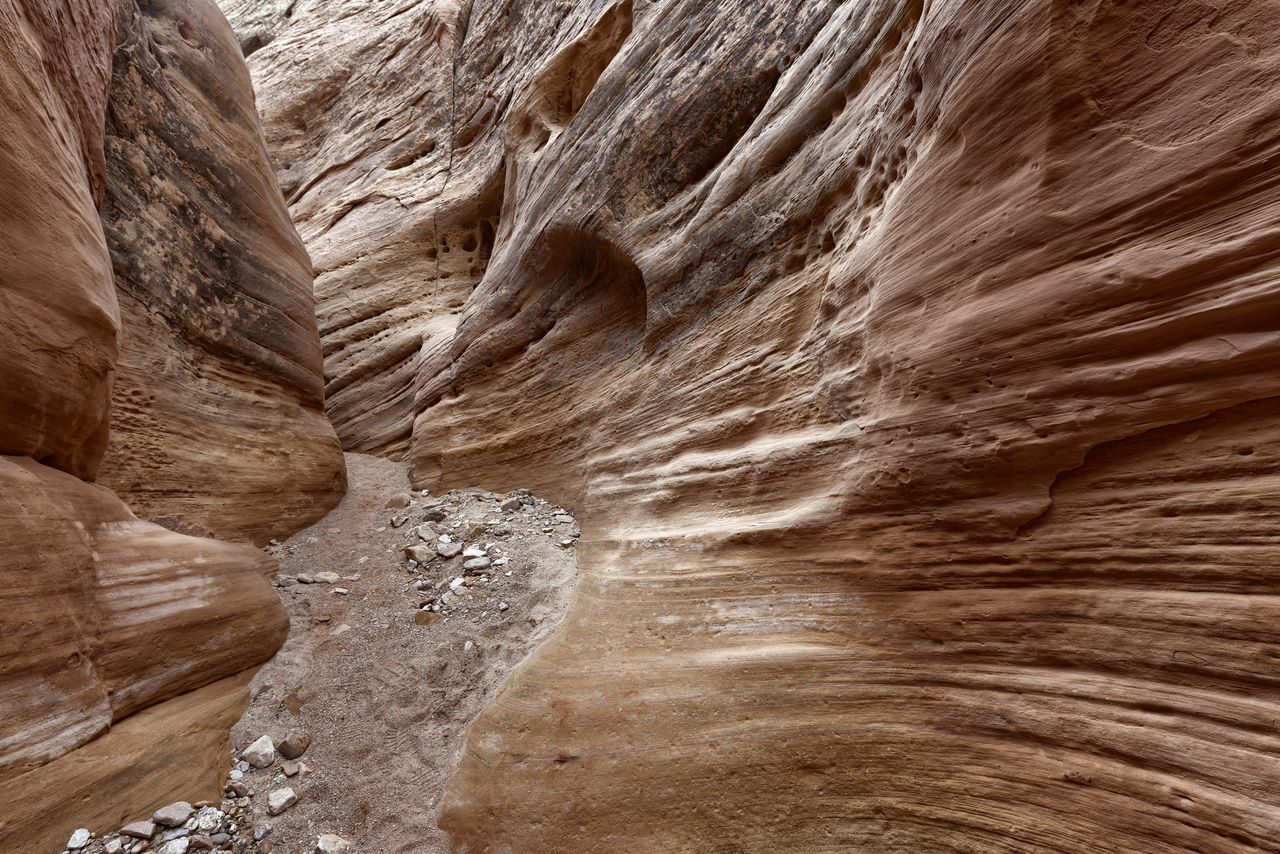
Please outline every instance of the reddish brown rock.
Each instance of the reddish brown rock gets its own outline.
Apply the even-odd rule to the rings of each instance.
[[[324,348],[327,410],[345,449],[399,455],[408,448],[420,351],[426,343],[451,338],[459,310],[481,277],[494,243],[503,193],[500,149],[488,144],[485,158],[471,158],[467,176],[452,170],[453,56],[465,25],[462,4],[345,0],[309,8],[256,0],[232,0],[223,6],[243,28],[242,41],[250,56],[264,128],[282,189],[315,265],[317,310]],[[520,57],[512,55],[513,73],[523,73]]]
[[[111,490],[91,483],[108,440],[108,406],[113,374],[122,409],[104,479],[138,493],[148,515],[165,515],[172,526],[251,539],[320,516],[341,490],[341,456],[320,412],[319,362],[306,263],[270,177],[252,111],[252,94],[230,30],[211,3],[124,5],[35,2],[0,4],[0,125],[0,295],[5,308],[0,323],[0,648],[0,850],[56,850],[74,827],[112,828],[175,800],[216,799],[229,762],[228,728],[247,704],[247,677],[283,642],[288,622],[268,579],[276,564],[257,549],[192,537],[140,520]],[[110,109],[111,157],[104,167],[103,137],[118,16],[121,40]],[[110,240],[105,240],[96,205],[105,198]],[[111,262],[120,279],[123,322]]]
[[[234,37],[213,0],[177,3],[123,3],[106,140],[108,187],[102,218],[111,251],[123,325],[123,344],[115,381],[110,442],[100,477],[140,513],[183,532],[262,543],[309,525],[337,503],[345,488],[345,470],[336,437],[323,414],[322,364],[315,318],[310,263],[288,217],[268,161],[256,116],[251,84]]]
[[[350,1],[299,14],[251,57],[272,148],[302,234],[317,259],[332,413],[348,446],[401,452],[410,408],[416,485],[530,486],[579,512],[581,584],[567,621],[471,727],[442,821],[461,851],[1242,851],[1280,848],[1276,715],[1275,489],[1280,447],[1270,436],[1280,389],[1278,344],[1280,49],[1271,3],[765,2],[733,6],[700,2],[379,4]],[[493,221],[493,244],[453,269],[454,227]]]
[[[120,323],[108,256],[96,210],[104,192],[105,173],[102,150],[103,121],[115,31],[115,0],[79,0],[73,3],[0,1],[0,64],[6,84],[0,88],[0,166],[4,190],[0,214],[0,232],[9,251],[0,252],[0,365],[0,454],[25,455],[44,460],[82,476],[93,476],[105,445],[112,369],[116,360]]]
[[[220,782],[213,768],[189,769],[169,780],[158,757],[180,764],[207,762],[219,767],[229,743],[225,730],[214,745],[210,729],[235,719],[247,701],[243,680],[212,695],[207,708],[163,702],[246,671],[270,657],[287,635],[287,619],[266,577],[275,570],[274,561],[255,549],[189,537],[138,520],[110,491],[23,458],[0,457],[0,494],[15,498],[0,505],[0,637],[4,638],[0,680],[5,689],[0,727],[0,816],[47,811],[66,820],[31,826],[16,820],[0,824],[0,849],[7,850],[21,840],[63,837],[66,826],[88,826],[91,818],[118,808],[143,813],[169,802],[176,783],[200,780],[200,792],[215,796]],[[134,729],[95,752],[92,775],[103,787],[88,804],[69,798],[67,776],[84,773],[83,747],[114,733],[114,724],[151,705],[150,730]],[[172,743],[146,742],[147,732]],[[178,761],[185,744],[195,755]],[[138,761],[151,771],[135,773]]]

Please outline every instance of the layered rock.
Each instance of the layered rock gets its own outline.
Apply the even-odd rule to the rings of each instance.
[[[309,271],[270,175],[252,110],[252,92],[229,27],[211,3],[116,5],[85,2],[0,3],[0,69],[5,132],[0,138],[0,224],[0,331],[0,559],[0,850],[57,850],[70,826],[112,824],[176,799],[216,798],[228,761],[228,728],[247,704],[247,679],[283,643],[288,621],[267,579],[276,566],[257,549],[188,536],[139,519],[110,489],[92,482],[108,444],[113,374],[118,408],[104,479],[136,490],[149,515],[169,515],[168,524],[253,540],[321,515],[341,489],[342,462],[334,438],[321,424],[318,345],[308,306]],[[118,20],[122,37],[110,88]],[[107,236],[96,208],[106,198]]]
[[[399,452],[408,390],[413,389],[411,459],[419,485],[531,486],[577,508],[584,523],[579,594],[563,629],[522,668],[472,727],[443,821],[461,851],[1239,851],[1280,847],[1276,719],[1275,489],[1280,451],[1270,432],[1280,390],[1276,310],[1280,53],[1271,4],[974,2],[762,2],[734,8],[694,1],[556,4],[478,0],[470,4],[302,4],[251,59],[274,154],[304,238],[319,259],[331,407],[347,445]],[[397,295],[438,281],[435,219],[489,222],[498,199],[492,254],[461,312]],[[436,140],[436,147],[399,173],[389,150]]]
[[[255,549],[186,536],[140,520],[111,492],[22,457],[0,457],[0,556],[3,560],[0,672],[0,849],[49,850],[65,840],[66,828],[142,815],[181,796],[216,798],[229,763],[227,731],[247,703],[247,677],[283,643],[289,623],[268,581],[276,563]],[[130,717],[146,709],[145,724]]]
[[[308,256],[291,224],[270,167],[255,112],[252,87],[236,40],[214,2],[123,4],[106,137],[108,187],[102,217],[113,264],[124,330],[112,404],[110,442],[99,481],[113,488],[137,512],[185,532],[261,543],[306,527],[338,502],[346,486],[341,451],[323,412],[322,368]]]
[[[424,343],[451,337],[459,310],[482,275],[493,246],[504,178],[490,137],[486,157],[467,157],[468,169],[455,168],[453,124],[467,120],[456,115],[452,60],[465,25],[465,6],[453,0],[444,2],[345,0],[315,4],[241,1],[223,4],[238,26],[246,52],[265,42],[250,58],[264,126],[281,185],[316,269],[315,297],[324,350],[327,411],[345,449],[400,457],[407,448],[414,414],[413,398],[419,353]],[[512,73],[522,73],[519,58],[512,56]]]
[[[111,373],[118,351],[119,319],[110,265],[97,213],[105,185],[102,131],[115,30],[115,0],[62,4],[7,1],[0,4],[0,64],[7,82],[0,93],[0,121],[3,127],[0,164],[5,189],[0,226],[8,250],[0,254],[0,298],[5,334],[0,337],[0,364],[6,366],[0,388],[0,454],[17,454],[45,460],[80,475],[93,475],[105,446]]]

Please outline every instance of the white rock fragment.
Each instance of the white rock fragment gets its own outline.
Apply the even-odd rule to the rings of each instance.
[[[221,811],[213,807],[202,807],[196,815],[195,829],[202,833],[208,834],[214,832],[220,825],[224,816]]]
[[[264,768],[270,765],[275,759],[275,749],[273,741],[268,735],[264,735],[247,748],[243,755],[245,761],[256,768]]]
[[[279,815],[290,807],[297,803],[297,796],[295,792],[292,788],[287,787],[270,792],[268,796],[268,813],[273,816]]]
[[[335,572],[327,571],[318,573],[314,576],[314,580],[318,583],[331,584],[337,584],[342,578]]]
[[[353,849],[352,845],[341,837],[334,834],[325,834],[320,836],[315,845],[315,850],[316,854],[349,854]]]
[[[90,831],[86,828],[80,828],[74,831],[65,848],[72,850],[78,850],[87,846],[91,839]]]

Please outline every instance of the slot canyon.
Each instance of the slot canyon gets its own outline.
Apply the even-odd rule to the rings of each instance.
[[[1280,427],[1280,237],[1280,0],[0,0],[0,854],[274,854],[848,852],[920,854],[1280,852]]]

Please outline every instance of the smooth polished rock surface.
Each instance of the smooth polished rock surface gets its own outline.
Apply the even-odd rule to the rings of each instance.
[[[274,39],[250,56],[274,162],[316,266],[331,413],[346,446],[409,456],[418,486],[530,487],[577,511],[582,581],[567,620],[471,727],[442,821],[461,851],[1242,851],[1280,848],[1276,657],[1280,394],[1280,41],[1273,3],[773,0],[731,6],[702,2],[357,2],[292,4],[289,21],[256,4]]]

